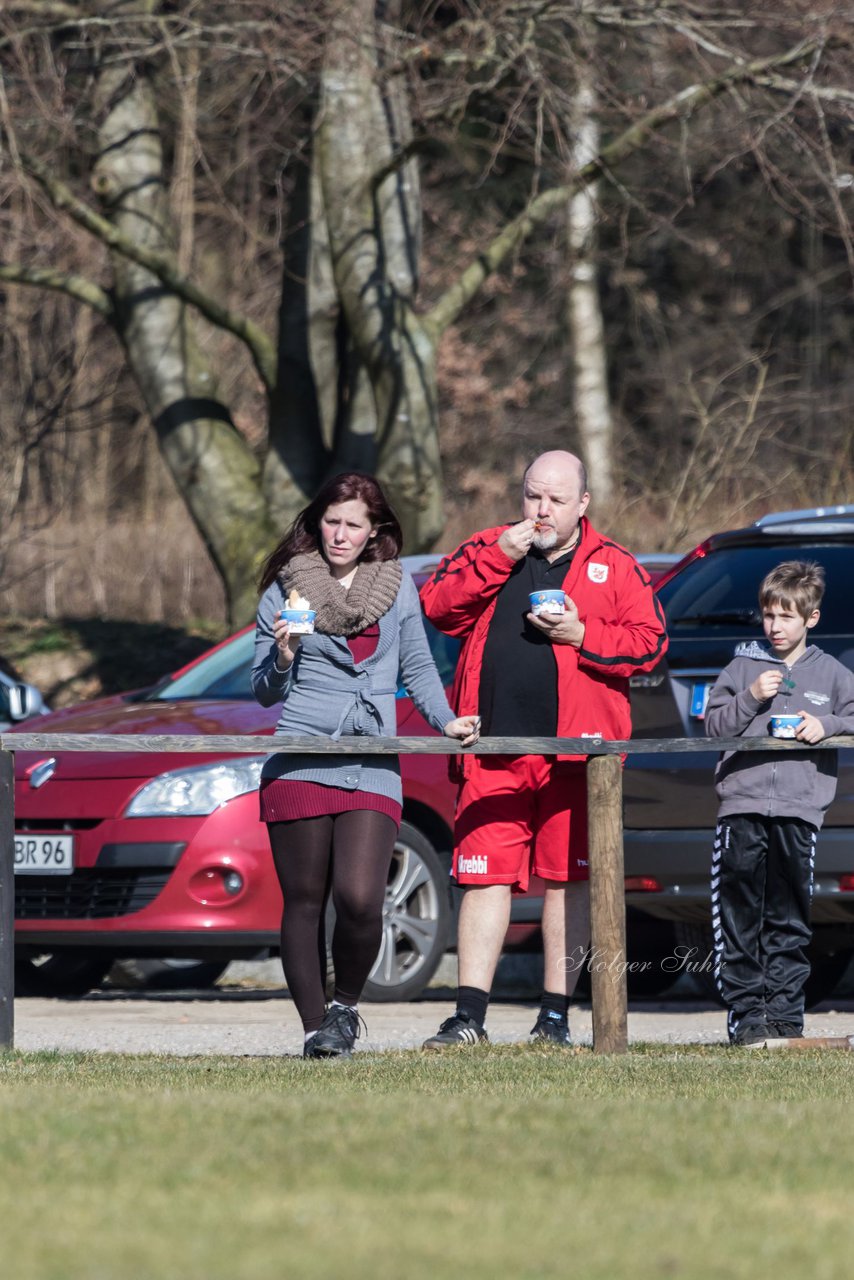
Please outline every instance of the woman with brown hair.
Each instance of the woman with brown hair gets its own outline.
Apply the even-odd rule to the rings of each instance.
[[[395,706],[398,674],[419,711],[435,729],[468,745],[478,739],[477,716],[455,717],[447,701],[426,640],[417,590],[399,561],[401,528],[376,479],[353,471],[334,477],[302,512],[266,562],[261,578],[252,685],[257,700],[266,706],[283,702],[276,734],[344,736],[393,736],[396,732]],[[277,753],[266,760],[261,779],[261,818],[266,822],[284,901],[280,952],[287,984],[304,1026],[306,1058],[349,1056],[359,1033],[358,999],[380,948],[385,887],[402,810],[402,792],[396,756]],[[336,989],[328,1010],[325,1001],[326,948],[325,909],[330,892],[337,917],[331,945]],[[314,612],[314,631],[297,637],[283,615],[289,599]]]

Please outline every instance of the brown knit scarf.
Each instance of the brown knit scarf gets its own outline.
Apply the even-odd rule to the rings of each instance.
[[[388,612],[397,597],[402,577],[401,564],[396,560],[359,563],[351,586],[347,590],[332,576],[328,564],[318,550],[293,556],[279,574],[279,581],[285,598],[294,587],[309,602],[312,609],[316,611],[315,630],[325,634],[347,637],[357,635]]]

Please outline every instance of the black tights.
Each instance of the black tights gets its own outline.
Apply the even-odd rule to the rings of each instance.
[[[281,935],[281,955],[287,986],[306,1031],[316,1030],[325,1014],[326,948],[325,911],[330,891],[336,915],[331,947],[335,978],[335,1000],[355,1006],[377,956],[382,936],[382,910],[398,825],[387,815],[369,810],[353,810],[344,813],[268,824],[273,857],[284,900]]]

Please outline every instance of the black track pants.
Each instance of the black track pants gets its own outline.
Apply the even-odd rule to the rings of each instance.
[[[744,1019],[803,1025],[804,985],[810,970],[805,950],[811,938],[810,909],[817,830],[810,824],[795,818],[767,818],[752,814],[729,816],[719,822],[716,830],[711,880],[716,982],[729,1011],[730,1036]]]

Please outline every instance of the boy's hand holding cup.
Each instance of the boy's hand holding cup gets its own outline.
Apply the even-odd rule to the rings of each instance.
[[[801,737],[800,728],[803,718],[800,712],[796,714],[772,715],[770,721],[771,736],[783,739],[793,739]]]

